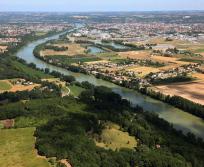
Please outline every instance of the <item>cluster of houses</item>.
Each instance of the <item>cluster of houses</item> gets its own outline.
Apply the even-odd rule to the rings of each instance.
[[[76,68],[78,68],[83,72],[105,79],[117,84],[122,85],[124,86],[124,82],[126,87],[133,88],[138,87],[136,88],[141,88],[151,86],[151,83],[155,83],[152,81],[155,81],[169,78],[173,78],[179,76],[186,76],[186,74],[194,72],[199,70],[200,64],[195,64],[197,63],[185,65],[175,68],[168,70],[153,73],[149,73],[145,78],[143,78],[138,75],[139,73],[132,70],[127,70],[127,69],[138,65],[141,66],[151,66],[152,64],[157,62],[149,62],[150,60],[149,59],[145,60],[139,60],[141,59],[135,60],[127,59],[127,62],[121,63],[117,63],[105,61],[100,61],[96,63],[87,63],[77,64]],[[60,66],[61,66],[61,62],[58,61],[60,60],[49,60],[49,63],[54,63]]]
[[[31,31],[27,29],[27,26],[19,25],[12,24],[14,25],[9,24],[7,25],[8,24],[4,24],[0,26],[0,32],[2,36],[9,37],[15,37],[24,35],[32,33],[31,32]]]
[[[56,30],[58,31],[62,31],[62,30],[70,28],[72,26],[69,24],[61,24],[43,23],[33,24],[29,23],[31,24],[23,24],[19,25],[15,24],[4,24],[0,26],[0,32],[2,36],[9,37],[16,37],[23,36],[29,34],[33,32],[47,32]]]
[[[133,88],[137,85],[140,88],[150,86],[153,81],[169,78],[173,78],[179,76],[185,76],[185,74],[191,73],[197,71],[201,65],[197,64],[190,64],[181,66],[177,68],[174,68],[170,70],[153,73],[151,73],[144,78],[139,77],[136,72],[129,70],[131,71],[125,70],[127,66],[128,67],[129,67],[133,64],[123,65],[119,65],[115,63],[107,62],[104,63],[100,62],[99,63],[89,64],[84,64],[80,65],[80,69],[81,67],[85,72],[96,76],[100,76],[105,79],[112,81],[113,83],[122,84],[125,82],[127,87]]]
[[[130,67],[135,65],[134,63],[130,64],[119,64],[108,62],[98,62],[100,63],[88,64],[81,64],[79,67],[85,71],[86,73],[101,77],[110,81],[117,84],[122,84],[125,82],[127,87],[134,88],[134,86],[139,85],[140,87],[149,86],[150,84],[147,80],[140,77],[138,77],[137,73],[133,71],[129,70],[126,70],[127,67]]]
[[[7,51],[7,50],[4,49],[3,46],[8,46],[13,45],[11,46],[17,45],[22,41],[22,37],[29,34],[33,33],[42,32],[46,33],[52,31],[62,31],[62,30],[70,28],[72,26],[69,24],[51,24],[45,23],[47,24],[40,23],[38,24],[23,24],[19,25],[13,24],[0,24],[0,53],[3,53]]]
[[[9,38],[0,38],[0,43],[3,44],[16,43],[22,42],[21,41],[21,39],[19,38],[7,37]]]
[[[173,78],[179,76],[186,76],[184,75],[190,73],[195,72],[199,69],[200,65],[198,64],[188,64],[190,65],[185,65],[175,68],[174,68],[170,70],[157,72],[158,73],[150,73],[147,78],[147,80],[152,81],[154,81],[162,79]]]
[[[129,42],[135,42],[148,41],[149,39],[157,37],[174,39],[181,40],[189,41],[192,42],[196,42],[202,39],[204,39],[204,33],[199,33],[201,34],[195,33],[195,34],[192,32],[204,32],[204,27],[202,23],[198,24],[188,24],[164,23],[157,23],[159,22],[151,23],[136,23],[132,22],[134,23],[110,23],[92,24],[91,27],[92,27],[98,30],[98,31],[109,32],[110,35],[112,40],[125,40]]]
[[[34,83],[30,81],[28,81],[24,79],[17,79],[9,81],[13,84],[11,85],[24,85],[25,86],[34,85]]]
[[[85,28],[81,28],[81,29],[77,31],[78,32],[72,34],[73,37],[85,37],[83,36],[93,39],[109,39],[113,36],[108,32],[107,32],[100,30],[96,29],[92,28],[94,29]]]

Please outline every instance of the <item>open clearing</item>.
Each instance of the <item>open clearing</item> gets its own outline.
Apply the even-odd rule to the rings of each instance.
[[[26,85],[18,84],[13,84],[11,83],[15,80],[22,80],[20,79],[12,79],[10,80],[0,80],[0,93],[7,92],[5,91],[11,92],[24,91],[28,90],[26,91],[30,91],[36,87],[38,87],[41,85],[39,84]]]
[[[199,43],[195,43],[190,41],[184,40],[174,39],[171,41],[167,41],[165,38],[161,37],[155,37],[157,38],[153,38],[147,41],[140,43],[142,42],[137,42],[134,44],[138,44],[155,43],[159,45],[154,48],[156,49],[160,49],[158,50],[167,49],[169,44],[169,48],[175,47],[179,49],[189,50],[195,53],[199,53],[204,51],[202,51],[204,48],[204,44],[203,42]],[[164,47],[161,46],[163,45]]]
[[[41,56],[50,56],[61,55],[70,56],[81,55],[85,55],[85,53],[86,49],[79,44],[74,44],[68,43],[70,44],[56,44],[53,46],[64,47],[68,47],[68,50],[64,51],[56,51],[49,49],[48,49],[41,51]]]
[[[180,58],[172,57],[156,56],[150,56],[150,52],[146,51],[132,51],[128,52],[123,52],[119,53],[120,57],[126,58],[139,59],[147,59],[162,63],[164,63],[167,65],[163,67],[159,67],[160,70],[168,70],[174,68],[176,68],[182,65],[186,65],[191,63],[182,61],[177,60]]]
[[[161,71],[157,68],[150,67],[140,66],[134,66],[136,67],[126,68],[127,71],[132,71],[138,74],[139,77],[144,77],[150,73],[151,72],[155,73]]]
[[[4,80],[0,80],[0,92],[3,91],[7,91],[11,89],[12,87],[12,86],[8,81]]]
[[[41,86],[38,84],[34,84],[32,85],[25,86],[23,85],[16,85],[12,87],[9,91],[10,92],[24,91],[30,91],[34,89],[35,88]]]
[[[35,33],[37,37],[38,36],[43,36],[47,34],[48,33],[41,31],[39,31]]]
[[[0,45],[0,53],[2,53],[6,51],[7,51],[7,46],[4,46]]]
[[[111,61],[105,60],[98,60],[100,61],[95,61],[85,62],[85,64],[90,64],[103,63],[109,63]]]
[[[3,128],[8,129],[14,127],[15,122],[14,119],[9,119],[5,120],[1,120],[0,122],[1,128],[0,129]]]
[[[120,57],[124,58],[139,59],[146,59],[150,57],[150,52],[148,51],[130,51],[126,52],[120,52],[119,55]]]
[[[36,151],[34,148],[35,139],[33,135],[35,130],[35,128],[25,128],[21,129],[4,129],[0,130],[0,158],[0,166],[3,167],[50,167],[50,166],[46,159],[37,155]]]
[[[79,87],[75,85],[71,86],[69,86],[70,92],[71,90],[71,95],[76,96],[74,97],[78,97],[81,93],[81,92],[85,90],[84,88]]]
[[[154,61],[160,62],[162,63],[169,64],[163,67],[159,67],[160,70],[167,70],[179,67],[179,66],[191,64],[189,62],[179,61],[178,58],[171,57],[157,56],[153,56],[150,58]]]
[[[183,49],[183,48],[187,48],[185,47],[192,45],[192,42],[190,42],[186,40],[182,40],[174,39],[171,41],[167,41],[165,38],[161,37],[158,37],[150,39],[147,43],[155,43],[159,45],[168,44],[168,45]],[[178,46],[183,46],[181,47]]]
[[[101,139],[99,143],[99,141],[95,141],[97,146],[102,147],[106,149],[110,149],[114,150],[122,148],[127,148],[132,149],[137,146],[137,142],[135,138],[136,137],[131,136],[126,132],[121,131],[119,126],[115,124],[111,123],[109,123],[105,126],[107,127],[102,131],[102,133],[100,137]]]
[[[197,74],[199,73],[195,74],[192,76],[197,78],[197,80],[192,82],[187,82],[177,83],[165,85],[160,86],[156,86],[157,89],[163,93],[169,95],[175,95],[180,96],[187,99],[192,101],[196,103],[198,103],[204,105],[204,74]]]

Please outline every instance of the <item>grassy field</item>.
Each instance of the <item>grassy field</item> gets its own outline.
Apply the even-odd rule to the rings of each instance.
[[[179,49],[183,49],[193,51],[195,53],[199,53],[204,52],[204,46],[203,42],[199,43],[195,43],[185,40],[181,40],[175,39],[171,41],[166,41],[166,39],[165,38],[157,37],[155,38],[150,39],[148,42],[144,42],[147,43],[155,43],[159,45],[162,44],[167,44],[175,47]],[[141,43],[139,44],[143,44],[145,43]]]
[[[126,58],[139,59],[146,59],[150,57],[150,52],[148,51],[131,51],[127,52],[120,52],[119,55],[121,58],[125,58],[126,60]]]
[[[184,44],[189,45],[191,44],[191,42],[184,40],[179,40],[175,39],[171,41],[167,41],[165,38],[159,37],[155,37],[157,38],[153,38],[148,41],[149,43],[164,44],[170,44],[175,46],[176,47],[179,45],[186,45]]]
[[[147,75],[152,72],[155,73],[161,71],[157,68],[150,67],[138,66],[133,67],[135,66],[128,68],[125,69],[128,71],[133,71],[138,74],[136,75],[140,77],[145,77]]]
[[[101,58],[109,61],[114,60],[120,58],[118,54],[115,52],[106,52],[104,53],[98,53],[97,56]]]
[[[137,146],[137,142],[135,138],[136,137],[128,136],[130,135],[126,132],[121,131],[119,126],[115,124],[111,123],[109,123],[105,126],[107,127],[102,131],[101,137],[101,141],[100,142],[96,141],[96,145],[100,147],[102,147],[106,149],[110,149],[114,150],[122,148],[127,148],[132,149]]]
[[[34,148],[35,139],[33,135],[35,130],[35,128],[25,128],[23,129],[6,129],[0,130],[0,155],[1,153],[0,160],[0,166],[3,167],[48,167],[50,166],[46,159],[42,157],[37,156],[36,150]]]
[[[1,121],[0,124],[0,130],[4,128],[4,125]]]
[[[0,91],[6,91],[11,89],[12,88],[11,84],[7,83],[9,82],[4,81],[0,81]]]
[[[82,88],[75,85],[71,86],[69,86],[70,92],[71,90],[71,95],[76,96],[76,97],[80,95],[81,92],[85,90],[85,89]]]
[[[46,32],[39,32],[41,31],[37,32],[34,34],[37,36],[43,36],[47,34]]]
[[[201,53],[204,52],[204,48],[200,48],[202,49],[197,49],[196,51],[197,53]]]
[[[15,128],[20,128],[31,127],[35,127],[46,124],[49,120],[48,116],[47,119],[45,116],[44,118],[42,117],[39,118],[30,116],[31,117],[22,116],[15,119]]]
[[[187,62],[196,63],[204,64],[204,59],[198,59],[186,58],[183,58],[179,59],[179,61],[183,61]]]
[[[183,65],[187,65],[191,63],[184,61],[179,61],[179,59],[174,57],[170,57],[158,56],[153,56],[152,59],[153,61],[162,62],[168,65],[165,66],[163,67],[158,68],[161,70],[167,70],[179,67]]]

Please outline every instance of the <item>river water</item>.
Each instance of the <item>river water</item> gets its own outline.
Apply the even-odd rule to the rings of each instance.
[[[124,98],[128,100],[134,105],[138,105],[142,107],[146,110],[152,112],[154,112],[158,114],[160,118],[162,118],[173,124],[173,125],[176,129],[181,130],[185,133],[190,132],[194,133],[197,137],[200,137],[204,139],[204,120],[201,119],[195,116],[178,109],[174,107],[157,100],[151,98],[147,96],[141,94],[133,90],[121,87],[112,83],[99,79],[98,79],[91,75],[87,75],[79,73],[74,73],[70,71],[49,64],[40,60],[33,55],[33,51],[36,46],[50,40],[59,38],[59,35],[55,35],[50,37],[39,40],[33,42],[28,44],[20,50],[17,52],[16,56],[21,58],[23,59],[29,63],[34,63],[39,68],[49,68],[51,72],[53,70],[57,71],[66,75],[73,75],[76,79],[78,81],[87,81],[97,86],[105,86],[110,88],[115,92],[119,94]]]
[[[106,51],[102,49],[95,46],[88,46],[88,48],[86,49],[88,49],[90,54],[104,53]]]

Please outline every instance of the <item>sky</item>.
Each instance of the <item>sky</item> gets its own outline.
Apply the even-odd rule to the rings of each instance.
[[[94,11],[158,11],[169,10],[167,11],[174,10],[204,10],[204,0],[0,0],[0,11],[35,11],[62,12],[82,12],[87,11],[85,12]]]

